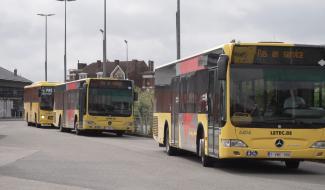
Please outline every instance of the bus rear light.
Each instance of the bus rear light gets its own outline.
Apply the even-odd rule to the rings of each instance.
[[[242,147],[240,148],[248,147],[243,141],[236,139],[223,139],[222,142],[223,146],[226,147]]]
[[[325,149],[325,141],[317,141],[319,142],[315,142],[311,147],[311,148],[324,149]]]

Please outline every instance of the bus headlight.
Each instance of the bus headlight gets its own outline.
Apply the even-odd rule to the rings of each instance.
[[[224,147],[242,147],[240,148],[248,147],[243,141],[236,139],[225,139],[221,140]]]
[[[45,116],[43,115],[42,114],[41,119],[45,119]]]
[[[318,141],[314,143],[311,147],[311,148],[324,149],[325,149],[325,141]]]

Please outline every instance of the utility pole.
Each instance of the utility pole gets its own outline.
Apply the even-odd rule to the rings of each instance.
[[[65,1],[64,2],[65,9],[64,7],[65,13],[65,22],[64,26],[65,24],[64,35],[64,82],[66,82],[67,73],[66,75],[67,67],[67,2],[75,1],[77,0],[56,0],[59,1],[63,1],[61,2]]]
[[[126,45],[126,61],[129,61],[128,56],[129,58],[128,53],[128,42],[129,41],[125,40],[124,41]]]
[[[103,35],[104,37],[103,44],[104,42],[103,47],[103,60],[104,58],[103,63],[103,77],[107,77],[107,64],[106,66],[107,62],[107,43],[106,36],[107,32],[106,23],[106,0],[104,0],[104,30]]]
[[[177,0],[177,5],[176,20],[176,31],[177,35],[176,33],[177,45],[177,59],[180,59],[181,57],[181,40],[180,29],[181,31],[180,27],[181,23],[180,18],[180,0]]]
[[[45,81],[47,81],[47,19],[49,16],[53,16],[56,14],[37,14],[37,15],[45,17]]]

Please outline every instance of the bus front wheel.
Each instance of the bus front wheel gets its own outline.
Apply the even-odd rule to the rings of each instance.
[[[28,114],[27,112],[26,116],[27,126],[31,126],[32,125],[30,121],[29,123]]]
[[[79,136],[82,135],[82,131],[78,129],[78,121],[75,121],[74,124],[75,134]]]
[[[65,127],[64,129],[61,119],[61,115],[59,118],[59,123],[58,124],[60,132],[68,132],[68,131]]]
[[[35,113],[35,126],[38,128],[40,128],[40,125],[37,121],[37,115]]]
[[[298,169],[300,164],[300,161],[296,160],[289,160],[285,161],[285,164],[288,169]]]
[[[170,147],[169,136],[169,132],[167,127],[165,134],[165,145],[166,153],[170,156],[176,155],[177,149],[171,146]]]
[[[205,143],[204,139],[200,139],[200,148],[199,153],[200,153],[199,155],[201,158],[202,165],[205,167],[211,167],[213,165],[213,161],[211,157],[207,156],[205,153]]]
[[[124,133],[124,131],[117,131],[116,134],[118,137],[122,137]]]

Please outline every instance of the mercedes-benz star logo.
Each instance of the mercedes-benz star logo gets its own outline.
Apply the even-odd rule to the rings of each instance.
[[[280,148],[284,145],[284,141],[281,139],[277,139],[275,142],[275,146],[279,148]]]

